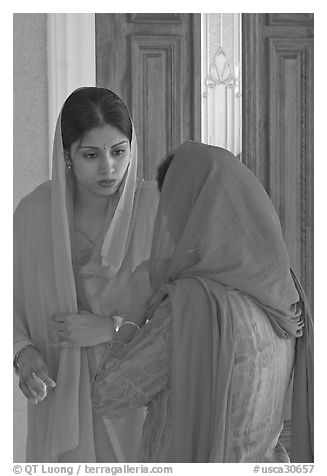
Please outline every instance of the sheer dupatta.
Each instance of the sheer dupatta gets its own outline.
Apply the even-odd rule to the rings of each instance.
[[[225,287],[229,286],[248,294],[265,310],[276,333],[282,338],[298,337],[297,351],[304,357],[296,362],[293,404],[293,419],[298,422],[304,418],[312,429],[311,406],[303,404],[313,389],[303,382],[306,372],[310,372],[312,355],[305,351],[308,346],[306,330],[311,324],[301,312],[298,293],[290,272],[289,260],[278,217],[268,196],[255,176],[231,154],[223,149],[189,141],[176,151],[163,185],[155,228],[150,265],[151,284],[155,293],[150,302],[150,309],[155,308],[165,295],[169,295],[172,307],[173,339],[172,372],[171,390],[173,434],[170,456],[171,462],[228,462],[228,443],[230,431],[230,400],[234,353],[232,321]],[[305,461],[311,461],[313,448],[308,448]],[[302,436],[297,434],[295,440],[295,445]],[[296,391],[301,387],[306,395]]]
[[[90,386],[88,370],[85,359],[80,348],[63,348],[60,353],[57,383],[50,413],[46,441],[47,450],[50,460],[54,461],[64,453],[75,451],[73,458],[77,461],[95,462],[95,453],[93,439],[92,410],[90,396]],[[65,169],[64,155],[61,130],[61,112],[57,122],[55,134],[53,152],[53,170],[51,196],[52,229],[53,245],[53,259],[55,274],[56,290],[60,307],[57,312],[66,313],[74,313],[78,312],[72,260],[72,242],[74,182]],[[118,203],[110,225],[105,231],[101,254],[103,273],[108,279],[114,278],[118,272],[123,261],[130,236],[132,227],[132,210],[136,208],[135,202],[136,198],[137,146],[134,128],[131,146],[131,159],[124,180]]]

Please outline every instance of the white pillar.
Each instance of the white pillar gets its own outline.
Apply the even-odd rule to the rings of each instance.
[[[84,86],[96,86],[96,72],[95,31],[95,13],[48,13],[48,90],[49,112],[49,150],[50,170],[51,172],[52,149],[55,125],[62,105],[66,98],[74,89]]]

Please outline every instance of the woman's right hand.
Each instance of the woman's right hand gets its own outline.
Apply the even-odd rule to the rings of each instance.
[[[34,347],[28,347],[22,351],[19,357],[19,365],[18,370],[19,382],[19,386],[26,398],[31,399],[34,404],[36,404],[47,396],[47,387],[55,387],[56,383],[48,376],[48,369],[46,364],[39,351]]]

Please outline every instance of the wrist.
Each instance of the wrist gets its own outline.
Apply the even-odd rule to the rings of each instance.
[[[120,324],[119,329],[123,327],[124,326],[133,326],[131,327],[130,328],[130,329],[134,329],[135,332],[140,329],[140,326],[136,323],[132,321],[124,321]]]
[[[103,342],[107,342],[113,339],[116,334],[115,325],[115,323],[113,319],[111,318],[101,318],[103,325],[102,333],[103,341]]]
[[[116,338],[119,340],[123,341],[124,343],[128,343],[135,335],[138,332],[139,328],[136,324],[131,322],[132,321],[124,321],[120,326],[116,334]]]
[[[32,350],[38,352],[38,351],[35,345],[33,344],[28,344],[24,346],[15,354],[13,364],[14,368],[16,372],[16,374],[21,366],[22,366],[23,362],[22,356],[28,350]]]

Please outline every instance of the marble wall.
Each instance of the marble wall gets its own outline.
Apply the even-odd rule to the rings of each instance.
[[[47,67],[47,13],[18,13],[13,15],[13,91],[14,95],[13,112],[13,176],[14,208],[19,203],[20,199],[49,177],[48,140],[48,101],[47,96],[48,92]],[[13,429],[14,444],[13,449],[13,462],[25,462],[26,423],[26,401],[19,389],[16,376],[14,376]]]
[[[13,15],[13,86],[14,98],[13,121],[14,132],[13,141],[13,152],[14,206],[16,206],[20,199],[42,182],[49,179],[48,139],[48,96],[47,61],[47,14],[39,13],[18,13]]]

